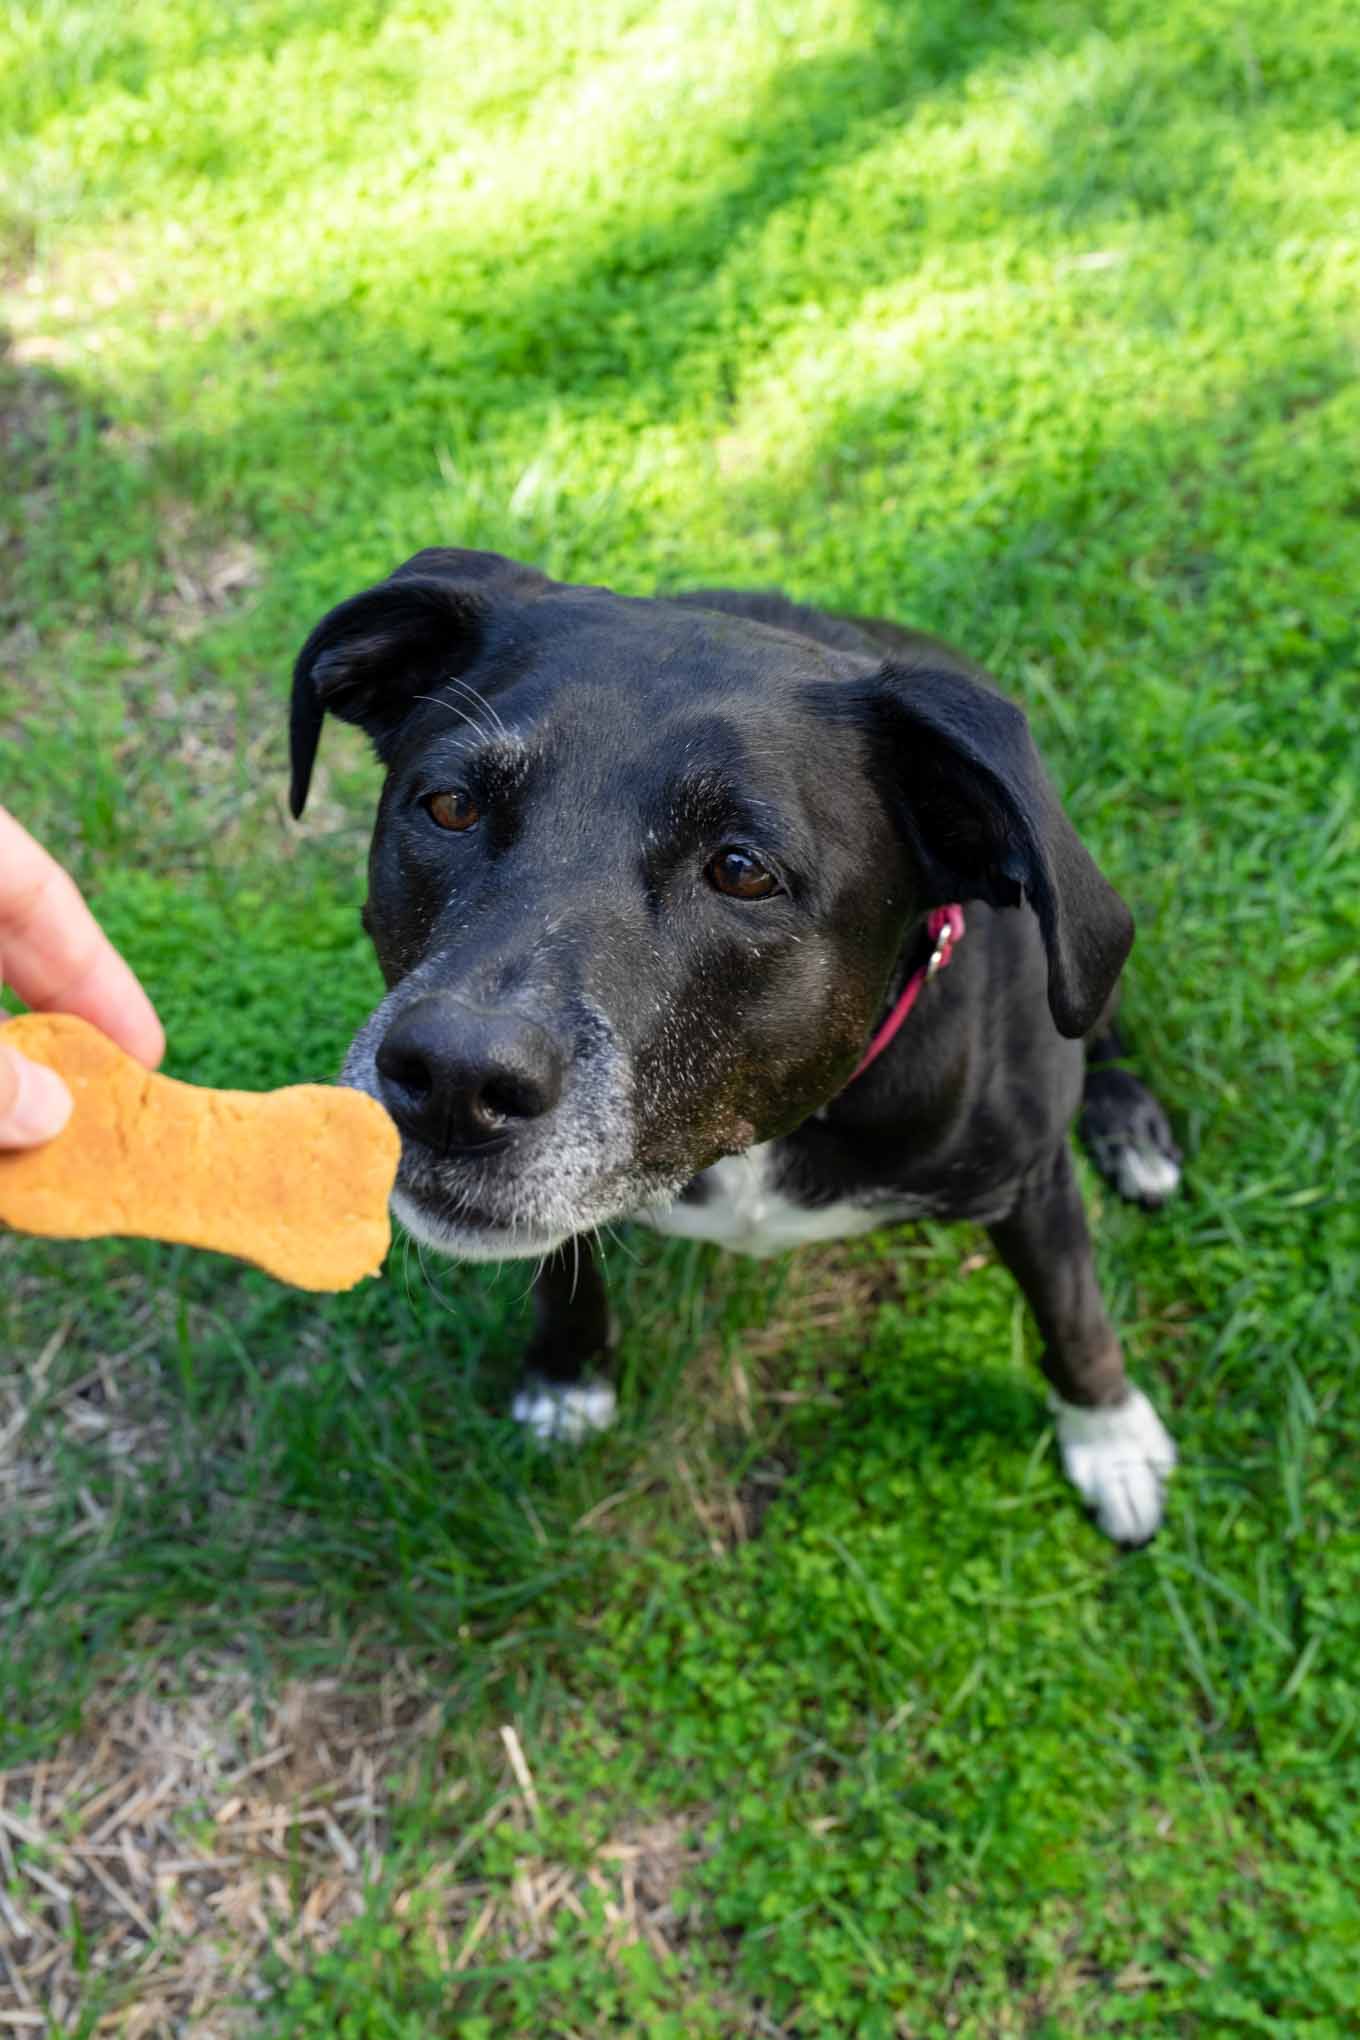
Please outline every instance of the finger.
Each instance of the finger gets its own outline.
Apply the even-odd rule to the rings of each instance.
[[[164,1052],[164,1034],[155,1010],[134,974],[101,930],[72,880],[5,810],[0,807],[0,976],[33,1009],[65,1011],[83,1017],[149,1067],[156,1067]]]
[[[54,1138],[65,1126],[72,1110],[72,1099],[66,1086],[56,1073],[0,1043],[0,1149],[30,1147]]]

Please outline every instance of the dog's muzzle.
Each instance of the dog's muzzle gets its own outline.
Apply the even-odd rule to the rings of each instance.
[[[521,1013],[478,1009],[446,994],[431,993],[413,1001],[393,1019],[376,1051],[375,1063],[382,1101],[401,1131],[438,1157],[486,1153],[508,1145],[530,1123],[550,1115],[561,1097],[566,1058],[546,1030]]]
[[[407,982],[390,992],[355,1037],[340,1078],[383,1103],[401,1131],[403,1149],[392,1210],[417,1239],[457,1258],[480,1260],[542,1255],[572,1235],[624,1215],[655,1196],[658,1187],[637,1159],[631,1067],[605,1018],[583,1000],[566,1009],[555,1026],[513,1007],[476,1006],[441,985],[414,986]]]

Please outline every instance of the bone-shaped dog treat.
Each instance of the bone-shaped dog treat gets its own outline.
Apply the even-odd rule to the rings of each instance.
[[[144,1237],[208,1248],[249,1260],[284,1282],[309,1290],[344,1290],[379,1270],[390,1239],[387,1205],[401,1149],[398,1131],[377,1101],[352,1089],[310,1083],[261,1094],[202,1088],[150,1073],[84,1021],[65,1015],[25,1014],[3,1028],[4,1042],[61,1073],[74,1099],[72,1118],[57,1139],[36,1148],[0,1153],[0,1223],[34,1234],[70,1239],[114,1235]]]

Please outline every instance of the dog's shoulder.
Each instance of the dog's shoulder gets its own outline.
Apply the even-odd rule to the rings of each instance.
[[[916,668],[927,667],[987,680],[984,670],[946,642],[926,632],[909,629],[891,621],[817,609],[797,602],[776,590],[697,589],[665,598],[687,607],[704,609],[747,619],[770,629],[824,646]]]
[[[664,598],[683,606],[740,618],[792,638],[859,655],[880,656],[879,647],[855,618],[817,610],[796,602],[777,590],[701,589],[684,592]]]

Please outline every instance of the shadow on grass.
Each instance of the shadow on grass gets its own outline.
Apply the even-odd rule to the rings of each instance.
[[[526,1329],[525,1269],[443,1272],[424,1286],[398,1243],[388,1280],[348,1298],[299,1302],[266,1279],[186,1251],[130,1245],[0,1245],[10,1323],[44,1345],[5,1472],[11,1507],[0,1645],[0,1748],[13,1761],[77,1720],[85,1691],[133,1635],[206,1658],[305,1666],[345,1635],[357,1660],[399,1649],[436,1669],[451,1713],[512,1696],[530,1663],[536,1680],[565,1675],[643,1539],[657,1553],[704,1566],[731,1540],[732,1500],[741,1539],[765,1533],[772,1509],[795,1525],[807,1490],[859,1459],[869,1438],[897,1437],[905,1464],[942,1469],[991,1445],[1030,1451],[1040,1412],[1039,1386],[951,1362],[935,1368],[929,1303],[904,1334],[900,1309],[867,1310],[809,1348],[796,1312],[786,1323],[790,1357],[761,1362],[774,1398],[749,1413],[718,1354],[741,1355],[741,1328],[779,1324],[780,1268],[742,1266],[711,1287],[713,1253],[637,1234],[610,1256],[611,1295],[622,1322],[623,1420],[617,1432],[579,1452],[544,1456],[504,1416]],[[707,1384],[697,1413],[680,1384],[697,1363]]]
[[[1035,244],[1085,218],[1136,223],[1202,196],[1204,230],[1221,227],[1222,181],[1231,178],[1240,146],[1234,125],[1249,97],[1238,57],[1177,65],[1177,49],[1124,61],[1118,45],[1093,37],[1094,75],[1063,75],[1050,9],[1039,4],[958,16],[956,9],[868,9],[860,46],[791,62],[770,84],[757,110],[703,130],[732,160],[691,205],[652,212],[635,206],[619,230],[584,217],[578,234],[538,240],[498,264],[464,243],[466,220],[374,237],[379,274],[358,296],[353,275],[319,276],[305,303],[293,295],[218,328],[193,350],[194,375],[207,386],[233,391],[212,434],[176,431],[166,455],[171,473],[204,485],[225,467],[279,519],[317,517],[340,543],[354,541],[353,515],[369,470],[409,482],[431,478],[441,450],[461,471],[491,458],[500,443],[563,417],[585,433],[592,422],[657,420],[696,400],[715,424],[729,414],[744,376],[801,305],[797,287],[771,302],[761,239],[773,221],[905,128],[935,93],[953,88],[964,105],[968,78],[999,60],[1033,57],[1055,75],[1054,103],[1032,111],[1031,163],[994,172],[971,166],[955,174],[946,200],[977,219],[976,240],[1032,222]],[[932,243],[927,214],[943,194],[925,189],[888,217],[890,232],[842,267],[820,309],[849,317],[867,291],[920,269]],[[1170,147],[1147,110],[1175,72],[1177,114],[1220,116],[1194,152]],[[408,270],[420,279],[420,317],[413,326]],[[394,242],[408,259],[394,278],[387,262]],[[942,368],[954,341],[941,335]]]
[[[211,436],[176,431],[168,461],[179,477],[207,480],[227,462],[249,492],[264,474],[279,473],[273,504],[277,511],[343,522],[367,467],[365,448],[386,455],[385,472],[428,475],[441,446],[461,464],[529,417],[537,421],[558,410],[586,427],[595,413],[663,417],[686,397],[729,405],[756,349],[781,326],[777,307],[763,301],[761,236],[776,217],[893,137],[933,95],[955,87],[962,101],[969,76],[1001,59],[1047,55],[1056,24],[1046,4],[971,11],[938,4],[924,8],[867,7],[858,46],[794,60],[774,77],[756,109],[702,127],[705,145],[721,145],[732,168],[707,180],[693,204],[662,210],[631,204],[622,230],[584,219],[579,234],[540,239],[489,264],[482,246],[461,247],[469,223],[455,217],[403,240],[399,228],[374,238],[379,276],[359,293],[347,272],[333,284],[322,273],[304,304],[294,295],[218,327],[192,350],[193,373],[202,386],[240,392]],[[927,242],[909,204],[886,245],[871,245],[838,283],[837,309],[848,310],[871,283],[897,279],[920,264]],[[967,201],[985,222],[1032,213],[1037,189],[1021,176],[967,178]],[[1065,138],[1058,134],[1037,188],[1066,204],[1072,179]],[[1105,108],[1094,93],[1075,116],[1099,135]],[[420,319],[413,331],[407,270],[420,278]],[[394,243],[408,258],[395,280],[384,273]],[[796,290],[783,311],[797,312]]]

